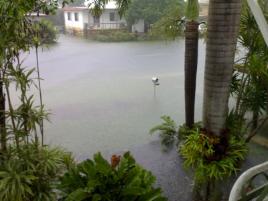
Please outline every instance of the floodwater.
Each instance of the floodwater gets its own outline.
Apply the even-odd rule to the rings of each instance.
[[[159,123],[161,115],[169,115],[180,124],[184,122],[184,41],[180,40],[169,42],[140,42],[118,43],[102,43],[89,41],[79,38],[61,35],[57,44],[50,48],[39,51],[41,76],[44,80],[42,82],[45,106],[51,111],[50,122],[45,124],[45,139],[48,144],[64,146],[68,150],[74,152],[76,156],[85,155],[91,157],[93,153],[100,151],[105,152],[129,149],[131,147],[148,143],[158,138],[148,134],[151,127]],[[203,78],[205,46],[204,42],[200,40],[196,103],[196,120],[200,120],[202,111]],[[151,79],[154,75],[160,78],[160,85],[156,89],[155,96]],[[35,66],[35,56],[32,52],[25,61],[26,66]]]

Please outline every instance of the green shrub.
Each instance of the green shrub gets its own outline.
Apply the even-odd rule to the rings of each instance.
[[[189,167],[194,168],[195,172],[195,177],[196,181],[200,182],[221,180],[229,176],[234,173],[238,170],[238,163],[243,160],[244,160],[248,150],[245,141],[232,135],[229,139],[224,137],[209,135],[204,132],[196,131],[192,131],[192,134],[188,135],[184,143],[180,148],[180,153],[185,160],[184,163],[185,167]]]
[[[35,35],[34,39],[34,43],[38,43],[41,45],[43,45],[52,44],[56,42],[58,37],[58,32],[56,28],[53,24],[52,22],[45,20],[40,20],[34,24]]]
[[[93,39],[102,42],[122,42],[133,41],[137,40],[137,38],[135,34],[127,32],[128,31],[110,31],[106,30],[108,31],[101,31],[96,33],[93,37]]]
[[[55,185],[58,183],[59,176],[62,175],[67,168],[72,166],[73,161],[69,154],[65,152],[58,148],[40,147],[32,144],[28,144],[20,147],[20,149],[10,148],[7,154],[0,167],[0,201],[56,201]]]
[[[93,201],[161,201],[167,200],[161,195],[161,190],[153,187],[155,179],[151,172],[145,170],[138,165],[130,154],[131,153],[125,153],[121,159],[120,156],[112,156],[111,164],[102,157],[100,153],[99,153],[94,156],[94,160],[87,160],[79,164],[64,175],[61,181],[60,189],[61,189],[63,195],[61,200],[68,201],[84,201],[88,200]]]
[[[163,36],[155,35],[150,32],[142,34],[134,33],[129,32],[124,30],[101,30],[96,32],[90,36],[88,37],[91,39],[102,42],[120,42],[139,41],[146,41],[161,40],[165,40],[165,38]]]
[[[183,140],[187,139],[185,138],[190,135],[194,131],[200,130],[202,127],[202,123],[200,122],[195,123],[193,124],[193,128],[190,128],[185,125],[187,124],[184,124],[179,127],[179,132],[178,130],[179,135],[179,139]]]
[[[161,118],[163,122],[163,123],[158,125],[154,127],[150,130],[150,134],[159,133],[161,143],[164,149],[167,149],[172,148],[173,144],[174,146],[174,142],[177,142],[185,140],[186,137],[191,134],[193,130],[197,130],[201,128],[201,122],[198,122],[194,124],[192,129],[187,127],[185,124],[181,126],[178,126],[175,121],[168,116],[162,116]]]
[[[159,133],[160,138],[162,146],[165,148],[169,148],[173,146],[174,143],[178,137],[179,132],[178,131],[178,126],[177,126],[175,121],[170,118],[172,117],[166,116],[162,116],[161,118],[163,121],[163,123],[154,127],[150,130],[150,134]]]

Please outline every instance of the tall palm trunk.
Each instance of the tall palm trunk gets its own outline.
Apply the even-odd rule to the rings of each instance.
[[[219,136],[221,132],[225,127],[225,123],[228,112],[228,106],[229,92],[233,69],[234,59],[237,40],[240,18],[242,4],[241,0],[210,0],[209,8],[208,31],[208,36],[206,54],[205,79],[203,109],[203,120],[205,128],[209,131]]]
[[[3,88],[3,84],[2,77],[0,74],[0,131],[1,135],[0,140],[1,138],[1,151],[4,152],[6,151],[7,145],[6,127],[5,122],[5,98]]]
[[[196,80],[196,76],[198,60],[198,39],[199,33],[198,31],[199,23],[195,21],[189,21],[186,23],[185,40],[185,110],[186,126],[190,128],[191,128],[194,123],[194,116],[195,102]]]

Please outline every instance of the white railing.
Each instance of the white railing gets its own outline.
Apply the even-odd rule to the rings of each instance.
[[[259,27],[260,31],[261,31],[267,45],[268,47],[268,25],[261,8],[260,7],[257,0],[247,0],[249,6],[252,12]]]
[[[244,187],[244,185],[248,183],[253,177],[263,172],[268,171],[268,162],[266,162],[259,165],[253,167],[244,172],[238,179],[235,183],[232,189],[229,197],[229,201],[238,201],[241,199],[242,191]]]

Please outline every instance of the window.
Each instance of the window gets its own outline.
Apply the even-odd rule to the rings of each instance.
[[[79,17],[78,13],[74,13],[75,17],[75,21],[79,21]]]
[[[68,20],[71,21],[71,13],[69,12],[68,11],[67,16]]]
[[[111,13],[110,14],[110,21],[115,21],[115,13],[113,12]]]

